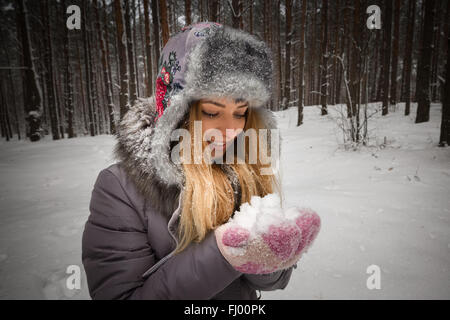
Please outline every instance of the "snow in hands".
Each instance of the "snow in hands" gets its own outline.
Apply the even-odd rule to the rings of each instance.
[[[228,222],[222,237],[222,242],[225,246],[226,253],[232,256],[233,265],[238,265],[237,269],[242,272],[255,274],[270,273],[277,270],[289,268],[298,261],[302,254],[306,252],[312,244],[320,229],[320,217],[312,209],[304,207],[290,207],[285,211],[280,204],[280,197],[276,194],[270,194],[263,197],[253,196],[249,203],[242,204],[240,208]]]

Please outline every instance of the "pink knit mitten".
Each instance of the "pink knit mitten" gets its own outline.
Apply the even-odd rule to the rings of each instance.
[[[283,262],[279,267],[279,269],[285,269],[290,267],[296,263],[300,258],[303,253],[306,253],[311,246],[317,235],[320,230],[321,223],[320,218],[315,211],[309,208],[304,208],[300,209],[296,208],[292,208],[288,210],[294,210],[294,216],[297,209],[299,214],[295,220],[295,222],[301,233],[301,238],[298,246],[293,252],[288,259]]]
[[[253,222],[241,220],[232,220],[222,225],[215,230],[216,239],[219,250],[227,261],[237,270],[243,273],[254,274],[265,274],[288,268],[296,263],[312,244],[320,229],[320,219],[316,212],[308,208],[301,208],[294,207],[283,212],[271,210],[271,213],[259,212]]]

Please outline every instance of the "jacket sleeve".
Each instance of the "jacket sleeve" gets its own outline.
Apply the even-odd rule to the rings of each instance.
[[[289,268],[284,270],[277,271],[269,274],[256,275],[258,274],[244,274],[243,277],[246,282],[253,288],[256,290],[267,291],[271,291],[279,289],[285,289],[288,284],[290,280],[294,265]]]
[[[85,225],[82,241],[82,260],[86,275],[90,295],[94,299],[209,299],[222,290],[242,274],[234,269],[221,254],[217,246],[214,233],[210,232],[202,242],[189,245],[184,251],[171,257],[146,279],[142,278],[142,274],[157,262],[151,244],[148,240],[145,218],[139,215],[137,210],[133,206],[119,180],[111,171],[105,169],[100,172],[95,183],[90,203],[90,215]]]

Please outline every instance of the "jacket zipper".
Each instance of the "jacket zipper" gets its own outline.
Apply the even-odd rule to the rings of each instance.
[[[183,191],[180,191],[179,201],[178,208],[175,210],[170,219],[167,226],[168,227],[168,231],[171,236],[175,242],[175,246],[177,247],[178,245],[178,241],[174,234],[172,232],[171,227],[175,220],[179,218],[181,207]],[[153,273],[164,263],[170,258],[174,255],[176,249],[174,249],[167,255],[162,258],[142,275],[142,278],[145,278],[149,276]]]

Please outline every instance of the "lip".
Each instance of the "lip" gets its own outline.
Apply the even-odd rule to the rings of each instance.
[[[227,144],[226,143],[220,144],[216,144],[218,143],[211,142],[210,145],[215,148],[221,148],[221,149],[226,147]]]
[[[230,141],[224,143],[220,143],[220,144],[214,142],[210,142],[210,145],[215,148],[225,149],[227,145],[229,145],[231,143],[231,139]]]

